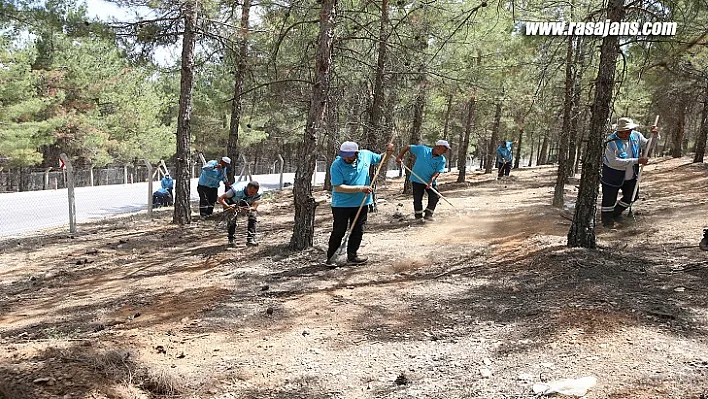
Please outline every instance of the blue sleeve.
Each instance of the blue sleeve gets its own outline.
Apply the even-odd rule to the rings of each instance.
[[[446,159],[443,155],[442,158],[442,159],[438,166],[437,171],[439,173],[444,173],[446,164]]]
[[[418,157],[422,148],[422,146],[418,145],[411,145],[409,151],[412,154],[417,157]]]
[[[381,154],[377,154],[372,152],[369,152],[370,156],[370,164],[373,165],[377,165],[381,162],[382,158]]]
[[[330,168],[331,182],[332,186],[336,186],[344,184],[344,177],[340,170],[336,165],[336,161],[335,161]]]
[[[217,162],[213,160],[208,162],[206,162],[208,163],[201,168],[203,169],[214,169],[217,163]]]

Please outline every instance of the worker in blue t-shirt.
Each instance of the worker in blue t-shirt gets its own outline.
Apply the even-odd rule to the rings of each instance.
[[[443,173],[446,165],[446,159],[443,155],[450,149],[449,143],[445,140],[438,140],[434,147],[430,147],[422,145],[409,145],[403,148],[396,159],[397,164],[401,163],[404,155],[409,151],[416,157],[410,178],[413,190],[413,201],[415,218],[422,221],[426,220],[430,221],[434,221],[433,215],[439,199],[438,195],[430,188],[437,189],[436,180],[440,173]],[[422,200],[425,193],[427,193],[428,199],[427,207],[423,210]]]
[[[373,203],[372,197],[371,178],[369,174],[370,166],[380,164],[384,154],[376,154],[367,150],[359,150],[358,143],[348,141],[341,144],[339,155],[332,164],[330,168],[332,191],[332,199],[333,229],[329,241],[327,256],[327,266],[333,266],[332,257],[338,249],[347,230],[347,229],[361,207],[360,213],[350,234],[347,246],[347,254],[348,264],[364,264],[368,258],[358,256],[357,252],[361,243],[368,212],[368,205]],[[393,144],[388,144],[386,152],[390,156],[394,149]]]
[[[503,176],[509,176],[512,167],[513,155],[513,145],[517,143],[516,141],[510,142],[502,140],[497,148],[497,161],[498,175],[497,179],[499,179]]]
[[[174,181],[171,177],[169,173],[166,173],[162,179],[161,180],[161,187],[169,192],[170,196],[173,196]]]
[[[200,213],[200,217],[205,218],[213,213],[213,208],[218,198],[218,189],[221,182],[223,182],[227,191],[230,187],[226,177],[228,168],[231,162],[230,158],[226,157],[222,157],[220,161],[212,160],[202,167],[202,171],[198,181],[197,191],[200,199],[199,207]]]
[[[234,246],[235,233],[237,217],[238,213],[246,213],[248,218],[247,235],[247,246],[257,246],[256,236],[257,218],[257,210],[262,194],[259,183],[255,181],[237,183],[218,198],[218,202],[227,208],[227,226],[228,242],[229,246]]]

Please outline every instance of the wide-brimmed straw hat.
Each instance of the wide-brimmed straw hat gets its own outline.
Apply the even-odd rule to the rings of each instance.
[[[639,126],[639,125],[635,123],[632,119],[628,118],[619,118],[616,128],[617,131],[623,131],[630,130],[634,129]]]

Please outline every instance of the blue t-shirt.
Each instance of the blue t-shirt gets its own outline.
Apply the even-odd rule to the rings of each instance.
[[[226,185],[226,179],[227,167],[221,168],[215,168],[218,162],[214,160],[210,160],[203,168],[198,182],[199,185],[214,188],[219,188],[219,183],[223,181]]]
[[[174,185],[174,182],[172,178],[168,176],[166,176],[162,178],[161,183],[161,187],[164,189],[168,190],[173,189]]]
[[[243,200],[250,205],[251,205],[255,202],[260,200],[262,196],[262,188],[259,187],[258,192],[253,196],[248,196],[246,189],[249,182],[243,181],[244,182],[239,182],[231,186],[231,188],[225,192],[227,199],[227,203],[233,204],[237,204],[241,200]]]
[[[422,181],[411,174],[411,181],[427,185],[431,178],[436,173],[443,173],[446,165],[446,159],[443,155],[433,156],[433,148],[422,145],[411,145],[409,150],[416,158],[415,162],[412,168],[413,173],[426,181]]]
[[[332,164],[330,168],[331,178],[331,185],[336,186],[344,184],[354,186],[369,186],[371,182],[369,171],[370,166],[379,164],[382,158],[380,154],[376,154],[367,150],[360,150],[356,161],[351,164],[347,164],[339,155]],[[332,196],[332,207],[359,207],[364,199],[365,194],[363,192],[349,193],[341,193],[333,189]],[[367,194],[367,199],[364,205],[368,205],[373,203],[371,194]]]
[[[512,150],[513,142],[506,142],[504,146],[499,145],[497,148],[497,156],[499,164],[504,162],[509,163],[513,160],[513,154]]]

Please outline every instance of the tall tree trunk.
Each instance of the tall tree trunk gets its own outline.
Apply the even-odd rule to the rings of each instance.
[[[409,144],[414,145],[420,144],[422,133],[422,128],[424,109],[426,97],[425,94],[426,90],[425,87],[426,85],[425,74],[421,73],[422,78],[419,83],[414,105],[414,116],[411,128],[411,135]],[[404,183],[404,188],[403,193],[407,194],[412,192],[412,187],[409,173],[407,173]],[[413,165],[412,156],[408,155],[405,161],[408,167],[412,169]]]
[[[534,141],[532,136],[530,139],[531,143],[531,147],[530,152],[528,164],[527,166],[530,167],[532,166],[534,153]]]
[[[444,124],[443,135],[442,139],[447,140],[450,142],[451,147],[455,145],[452,141],[452,139],[448,138],[449,134],[449,126],[451,111],[452,107],[453,93],[449,93],[448,100],[444,120],[445,120]],[[452,167],[453,161],[453,153],[451,150],[449,157],[447,161],[448,173],[450,172]]]
[[[398,141],[398,134],[394,135],[394,131],[396,131],[395,114],[395,107],[397,103],[397,94],[398,74],[391,74],[387,80],[386,85],[388,89],[388,95],[386,96],[384,117],[385,123],[385,133],[382,137],[394,137],[394,146]],[[388,170],[388,165],[384,165],[377,180],[377,183],[381,183],[385,182]]]
[[[467,105],[467,116],[465,125],[464,136],[458,150],[458,175],[457,182],[464,182],[466,178],[467,154],[470,136],[473,129],[475,113],[476,97],[476,90],[473,89]]]
[[[672,151],[671,155],[675,158],[680,158],[683,154],[683,142],[685,133],[686,107],[685,103],[681,102],[676,104],[677,108],[676,121],[675,128],[673,136],[672,145]]]
[[[448,94],[448,100],[445,114],[444,119],[444,124],[443,135],[442,139],[447,140],[448,140],[449,125],[452,106],[453,97],[453,93]]]
[[[578,193],[574,217],[568,235],[568,246],[573,247],[596,248],[596,240],[594,227],[600,176],[600,162],[603,149],[603,133],[607,131],[606,125],[610,110],[610,102],[612,98],[618,52],[619,36],[610,35],[603,38],[597,77],[595,83],[595,97],[593,102],[588,144],[583,164],[580,188]],[[614,22],[623,20],[625,13],[622,0],[609,0],[607,7],[607,18]]]
[[[246,72],[248,53],[248,39],[249,21],[251,0],[243,0],[241,16],[241,21],[239,43],[239,51],[234,78],[234,96],[232,100],[231,115],[227,148],[227,154],[232,160],[232,165],[236,164],[238,157],[238,144],[240,119],[242,114],[242,95]],[[234,182],[235,172],[236,168],[232,166],[227,169],[229,182]]]
[[[554,195],[552,205],[555,207],[562,208],[564,204],[565,183],[567,182],[568,166],[567,168],[570,137],[570,122],[573,106],[572,102],[574,96],[573,91],[574,87],[573,58],[573,37],[569,35],[566,56],[565,89],[562,127],[559,136],[558,162],[557,177],[554,190]]]
[[[424,114],[424,108],[426,100],[427,82],[427,62],[424,58],[418,67],[418,76],[416,80],[416,95],[414,105],[414,116],[411,128],[411,134],[409,144],[413,145],[420,144],[422,134],[421,132]],[[423,26],[418,36],[418,40],[415,47],[420,54],[423,54],[428,45],[429,36],[427,32],[427,27]],[[412,192],[412,187],[410,179],[410,174],[407,172],[404,182],[403,193],[407,194]],[[412,159],[413,157],[409,152],[405,161],[408,167],[412,169],[413,163]]]
[[[317,204],[312,194],[312,176],[316,165],[317,151],[317,140],[318,134],[323,127],[328,101],[328,96],[331,74],[332,47],[334,32],[337,0],[322,0],[322,7],[320,15],[320,27],[317,44],[315,72],[315,82],[313,86],[311,102],[302,143],[300,147],[293,190],[295,211],[293,233],[290,242],[290,249],[301,250],[313,246],[315,213]]]
[[[705,154],[706,146],[706,141],[708,138],[708,79],[706,82],[706,87],[704,93],[703,103],[703,107],[701,117],[700,131],[696,139],[696,148],[693,163],[699,163],[703,162]]]
[[[485,174],[491,173],[492,169],[495,164],[496,151],[496,147],[499,140],[499,133],[501,118],[502,105],[499,99],[496,104],[496,108],[492,130],[492,135],[488,147],[485,169]]]
[[[464,138],[465,130],[460,128],[458,135],[457,133],[457,138],[456,142],[459,144],[457,149],[458,153],[456,156],[456,165],[458,169],[458,174],[459,172],[461,159],[460,161],[460,150],[464,153],[461,155],[465,158],[464,163],[465,169],[467,165],[467,157],[469,144],[469,140],[468,143],[467,148],[463,148],[464,142]],[[458,183],[459,181],[459,175],[458,177]],[[474,165],[469,165],[472,167]]]
[[[175,194],[173,218],[173,223],[182,225],[191,223],[190,191],[191,129],[190,125],[193,100],[194,61],[195,33],[197,18],[197,0],[192,0],[185,3],[184,14],[185,23],[182,46],[180,95],[177,134],[177,146],[175,176]]]
[[[540,148],[538,154],[537,165],[544,165],[548,163],[548,157],[549,147],[548,138],[548,134],[543,134],[542,139],[542,143],[540,143]]]
[[[520,167],[521,149],[524,132],[524,128],[523,125],[517,130],[519,130],[519,134],[517,140],[517,145],[515,158],[514,163],[514,168],[517,169]]]
[[[579,138],[579,132],[578,128],[580,120],[581,112],[579,108],[582,85],[582,81],[584,65],[584,58],[582,37],[578,37],[576,42],[575,65],[575,71],[573,79],[574,83],[571,111],[570,125],[569,138],[570,136],[569,144],[567,168],[567,176],[570,177],[576,173],[576,155]]]
[[[382,139],[379,139],[382,132],[382,128],[381,123],[384,115],[385,93],[384,81],[387,58],[387,44],[389,35],[387,31],[389,22],[388,15],[388,0],[381,0],[381,12],[377,61],[377,65],[375,73],[373,98],[369,112],[369,123],[366,128],[366,148],[373,149],[377,148]]]
[[[339,101],[341,97],[339,89],[336,93],[331,93],[329,105],[326,112],[326,138],[325,149],[326,169],[324,185],[324,189],[328,191],[332,191],[330,166],[334,161],[336,157],[339,126]]]

